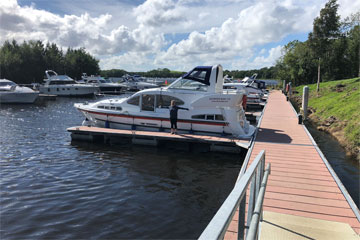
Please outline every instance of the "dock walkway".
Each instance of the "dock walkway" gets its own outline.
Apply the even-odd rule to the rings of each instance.
[[[134,144],[158,146],[167,143],[184,143],[192,145],[196,148],[200,147],[199,143],[208,146],[202,149],[205,151],[228,152],[235,152],[233,153],[241,152],[241,149],[248,149],[251,144],[252,138],[245,139],[239,139],[232,136],[214,136],[190,134],[183,134],[173,135],[166,132],[156,132],[133,130],[123,130],[117,129],[82,126],[75,126],[67,129],[67,131],[71,133],[72,140],[96,142],[105,142],[103,143],[112,142],[117,143],[118,141],[127,142]]]
[[[319,221],[324,220],[325,226],[335,222],[348,224],[350,230],[357,239],[355,232],[360,235],[360,223],[355,214],[359,215],[359,211],[327,161],[319,149],[304,125],[299,125],[297,115],[290,103],[286,101],[286,97],[279,91],[274,91],[270,95],[262,117],[258,133],[248,155],[251,154],[247,163],[248,167],[261,150],[265,150],[265,156],[266,164],[271,162],[271,172],[266,190],[264,205],[264,220],[261,228],[262,232],[261,239],[311,239],[318,238],[312,236],[321,236],[322,240],[327,238],[322,232],[311,235],[309,228],[316,228],[316,222],[306,228],[303,225],[301,230],[294,228],[295,224],[291,225],[292,218],[298,217],[300,222],[308,222],[312,219]],[[225,239],[237,239],[237,219],[235,216],[226,233]],[[288,233],[283,238],[275,234],[277,228]],[[275,214],[279,220],[276,224],[266,217]],[[276,235],[270,238],[269,231],[265,233],[270,226],[270,235]],[[334,236],[330,239],[340,239]]]

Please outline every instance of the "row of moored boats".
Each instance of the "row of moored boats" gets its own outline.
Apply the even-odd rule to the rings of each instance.
[[[255,129],[246,119],[245,112],[247,103],[251,101],[261,101],[266,94],[265,82],[256,80],[256,76],[246,78],[241,82],[230,82],[227,77],[223,78],[223,70],[221,65],[203,66],[196,67],[169,85],[160,87],[149,85],[144,82],[143,89],[127,97],[120,96],[91,103],[75,103],[75,107],[84,114],[85,118],[83,125],[121,129],[153,131],[170,131],[169,106],[173,100],[178,106],[189,109],[189,111],[180,111],[178,121],[178,132],[192,132],[198,134],[220,134],[231,135],[242,138],[252,137]],[[57,75],[54,71],[46,71],[47,78],[44,85],[40,86],[40,93],[60,95],[88,95],[98,91],[111,92],[130,90],[140,90],[135,88],[131,89],[127,83],[112,83],[100,77],[84,75],[82,84],[77,82],[65,75]],[[28,90],[13,83],[3,87],[5,79],[0,81],[0,102],[3,98],[3,93],[19,90],[26,94]],[[105,89],[105,83],[109,88]],[[104,84],[102,89],[100,83]]]

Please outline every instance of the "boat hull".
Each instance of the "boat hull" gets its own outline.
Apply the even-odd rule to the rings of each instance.
[[[2,92],[4,93],[0,93],[0,104],[5,103],[32,103],[35,101],[39,94],[38,92]]]
[[[83,109],[79,109],[85,116],[93,126],[100,127],[119,129],[130,130],[153,131],[161,131],[170,132],[170,121],[169,117],[159,114],[153,116],[145,115],[116,114],[112,113],[107,113],[91,111]],[[233,131],[227,122],[217,121],[212,121],[198,120],[179,118],[177,122],[177,128],[179,133],[193,133],[207,135],[233,135]],[[249,138],[252,134],[254,129],[250,125]]]
[[[99,88],[101,93],[120,93],[125,91],[126,89],[126,87],[116,86],[100,86]]]

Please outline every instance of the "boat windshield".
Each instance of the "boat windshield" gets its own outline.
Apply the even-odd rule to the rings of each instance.
[[[0,82],[0,86],[16,86],[17,84],[13,82],[9,81],[3,81],[5,82]]]
[[[171,89],[180,89],[185,90],[202,91],[206,91],[208,90],[208,86],[210,86],[210,81],[211,67],[205,66],[199,66],[187,73],[179,79],[177,80],[168,87]]]
[[[179,78],[181,79],[179,79],[169,86],[169,89],[178,89],[187,90],[198,91],[202,91],[206,92],[208,88],[208,85],[205,84],[198,81],[187,79]]]

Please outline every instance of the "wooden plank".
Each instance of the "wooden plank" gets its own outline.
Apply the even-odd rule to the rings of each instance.
[[[158,139],[164,139],[178,141],[200,142],[219,143],[232,144],[236,144],[245,148],[247,148],[250,144],[250,139],[239,139],[232,136],[210,136],[206,135],[184,134],[178,134],[176,135],[165,132],[136,131],[131,130],[127,130],[106,128],[93,127],[81,126],[72,127],[66,130],[73,133],[83,133],[92,134],[109,135],[131,137],[135,136],[138,137],[150,137]]]

